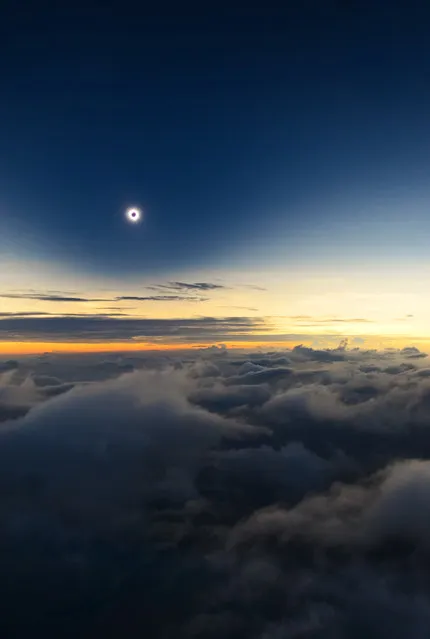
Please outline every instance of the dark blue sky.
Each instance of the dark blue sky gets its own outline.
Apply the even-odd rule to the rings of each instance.
[[[292,249],[308,228],[331,223],[340,228],[350,213],[344,209],[327,218],[329,205],[319,208],[316,203],[411,191],[428,183],[430,136],[430,8],[423,2],[337,2],[262,3],[205,3],[145,8],[148,3],[109,2],[5,2],[0,13],[1,90],[0,113],[0,230],[4,237],[30,237],[37,257],[61,260],[63,264],[78,264],[94,274],[161,273],[177,269],[225,264],[246,252],[270,250],[280,243]],[[145,222],[137,228],[126,224],[121,214],[132,203],[146,208]]]

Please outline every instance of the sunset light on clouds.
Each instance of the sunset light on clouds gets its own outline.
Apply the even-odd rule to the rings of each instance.
[[[134,276],[108,279],[94,277],[93,286],[89,287],[90,279],[79,273],[39,273],[33,269],[39,284],[37,288],[25,287],[25,273],[22,280],[16,272],[16,285],[2,288],[0,300],[0,348],[2,353],[35,352],[64,349],[73,351],[163,348],[176,348],[181,345],[223,343],[233,348],[281,346],[317,343],[332,347],[345,337],[369,348],[391,346],[422,345],[430,342],[427,327],[430,323],[430,305],[425,295],[429,270],[408,267],[397,270],[379,267],[358,269],[347,264],[340,270],[322,269],[317,274],[310,269],[302,270],[280,265],[277,271],[265,270],[264,263],[251,282],[243,270],[180,272],[165,279]]]

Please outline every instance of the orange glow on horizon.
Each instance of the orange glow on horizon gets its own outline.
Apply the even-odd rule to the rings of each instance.
[[[52,352],[77,353],[117,352],[156,351],[173,351],[202,349],[221,345],[221,343],[202,343],[204,342],[189,344],[185,343],[177,344],[131,343],[127,342],[121,343],[95,343],[51,342],[0,342],[0,355],[21,355],[40,354]],[[274,347],[281,348],[291,348],[299,344],[309,344],[312,340],[296,342],[264,342],[250,341],[235,343],[224,340],[223,343],[230,349],[264,348],[269,349]]]
[[[225,344],[228,349],[290,349],[300,344],[317,348],[335,348],[337,344],[333,343],[314,345],[316,336],[309,335],[309,338],[296,341],[251,341],[231,342],[227,340],[215,343],[190,343],[172,344],[166,343],[160,344],[149,342],[132,343],[128,342],[100,343],[58,342],[24,342],[0,341],[0,356],[9,355],[34,355],[46,353],[77,353],[129,352],[150,351],[168,351],[197,350]],[[390,337],[376,336],[366,336],[363,344],[359,344],[361,349],[382,349],[388,347],[402,348],[406,346],[416,346],[422,349],[430,349],[430,341],[428,337],[418,337],[410,338],[403,336]],[[323,341],[323,337],[319,335],[319,340]],[[351,342],[349,348],[355,346]]]

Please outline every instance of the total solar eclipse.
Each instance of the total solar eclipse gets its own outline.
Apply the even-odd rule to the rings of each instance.
[[[136,208],[137,207],[133,207],[126,210],[126,217],[128,221],[132,223],[136,223],[140,221],[142,215],[140,209]]]

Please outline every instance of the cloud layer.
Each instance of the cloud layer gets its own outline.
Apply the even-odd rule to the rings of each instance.
[[[1,493],[0,564],[1,568],[0,629],[3,636],[27,636],[37,627],[42,636],[83,636],[260,639],[379,637],[427,637],[430,620],[430,594],[427,565],[430,549],[430,374],[425,354],[413,348],[380,352],[353,349],[317,350],[301,347],[287,351],[236,354],[220,347],[172,356],[51,356],[4,361],[0,367],[0,487]]]
[[[0,340],[13,341],[80,341],[118,342],[130,340],[147,341],[160,339],[179,342],[218,341],[228,337],[238,339],[249,339],[250,334],[268,329],[269,325],[264,318],[235,317],[216,318],[210,317],[198,317],[178,319],[165,319],[115,318],[114,314],[108,315],[76,315],[70,314],[66,316],[46,316],[40,317],[14,316],[0,317]]]

